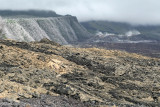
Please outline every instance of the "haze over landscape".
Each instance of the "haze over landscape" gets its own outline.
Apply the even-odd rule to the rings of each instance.
[[[160,23],[160,1],[158,0],[110,0],[0,0],[0,9],[6,9],[21,10],[31,9],[52,10],[57,12],[58,13],[63,15],[68,14],[76,16],[79,20],[79,21],[98,20],[105,20],[123,22],[128,22],[132,24],[142,24],[147,25],[145,24],[154,25],[159,25]]]
[[[69,107],[160,107],[160,13],[160,1],[156,0],[0,0],[0,107]]]

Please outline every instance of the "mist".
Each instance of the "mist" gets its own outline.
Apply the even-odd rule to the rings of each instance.
[[[82,22],[82,21],[99,20],[105,20],[119,22],[126,22],[135,25],[160,25],[160,1],[158,0],[0,0],[0,9],[4,9],[21,10],[33,9],[44,10],[52,10],[59,14],[64,15],[69,14],[75,16]]]

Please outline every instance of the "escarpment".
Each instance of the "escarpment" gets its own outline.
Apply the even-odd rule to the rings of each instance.
[[[34,41],[38,41],[44,38],[47,38],[51,40],[59,43],[64,45],[73,43],[83,41],[87,39],[93,35],[91,34],[80,24],[79,23],[76,17],[68,15],[64,16],[57,16],[53,17],[51,16],[45,17],[41,17],[35,16],[37,17],[22,16],[24,17],[17,15],[19,16],[8,16],[6,17],[2,16],[3,20],[2,18],[1,22],[3,26],[2,31],[3,29],[3,34],[1,34],[0,38],[3,39],[5,38],[10,39],[21,41],[28,41],[26,42]],[[3,15],[1,12],[0,15]]]
[[[34,12],[22,14],[18,11],[12,15],[8,16],[5,14],[1,15],[3,19],[0,19],[0,92],[0,106],[8,106],[41,107],[41,106],[50,107],[58,106],[65,107],[104,107],[108,106],[110,107],[114,106],[123,107],[137,107],[139,106],[160,107],[160,58],[153,58],[123,51],[113,50],[108,50],[100,48],[95,48],[87,46],[91,48],[84,48],[61,45],[64,44],[69,44],[83,42],[92,35],[89,33],[80,25],[75,17],[69,15],[65,16],[56,15],[53,11],[51,15],[47,13],[43,14]]]

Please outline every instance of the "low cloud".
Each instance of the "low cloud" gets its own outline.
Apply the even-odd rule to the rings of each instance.
[[[104,20],[122,22],[127,22],[133,24],[138,24],[159,25],[160,23],[160,1],[158,0],[0,0],[0,9],[12,9],[17,10],[26,9],[38,9],[53,10],[57,12],[59,14],[70,14],[76,16],[80,21],[97,20]]]

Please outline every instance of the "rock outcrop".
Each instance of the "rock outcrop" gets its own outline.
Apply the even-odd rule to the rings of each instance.
[[[18,42],[11,40],[0,40],[0,87],[0,100],[0,104],[4,103],[4,99],[10,99],[17,102],[17,101],[21,102],[17,104],[29,104],[26,102],[31,102],[29,106],[35,105],[39,102],[43,101],[47,104],[51,104],[48,102],[55,102],[54,96],[58,96],[59,101],[63,101],[63,95],[82,102],[83,103],[78,102],[76,103],[81,105],[96,106],[111,106],[115,105],[124,107],[129,106],[137,107],[142,105],[145,106],[160,106],[160,71],[160,59],[152,58],[130,53],[113,50],[108,50],[93,48],[79,48],[67,47],[56,44],[55,42],[49,41],[45,44],[46,39],[39,42],[32,42],[28,43],[24,42]],[[49,99],[43,99],[42,95],[46,95],[47,93]],[[64,101],[71,102],[68,99]],[[35,103],[32,102],[33,99]]]
[[[36,17],[23,16],[23,17],[18,15],[18,16],[15,15],[15,17],[11,16],[2,16],[3,18],[0,23],[4,24],[3,25],[3,34],[1,34],[0,38],[4,39],[5,38],[21,41],[28,41],[26,42],[33,41],[38,41],[44,38],[47,38],[53,41],[57,42],[61,44],[68,44],[76,42],[83,41],[92,36],[91,35],[81,24],[80,25],[76,17],[68,15],[64,16],[60,16],[50,17],[40,17],[36,16]],[[0,10],[0,15],[4,15],[1,12]],[[14,12],[12,13],[15,14]]]

